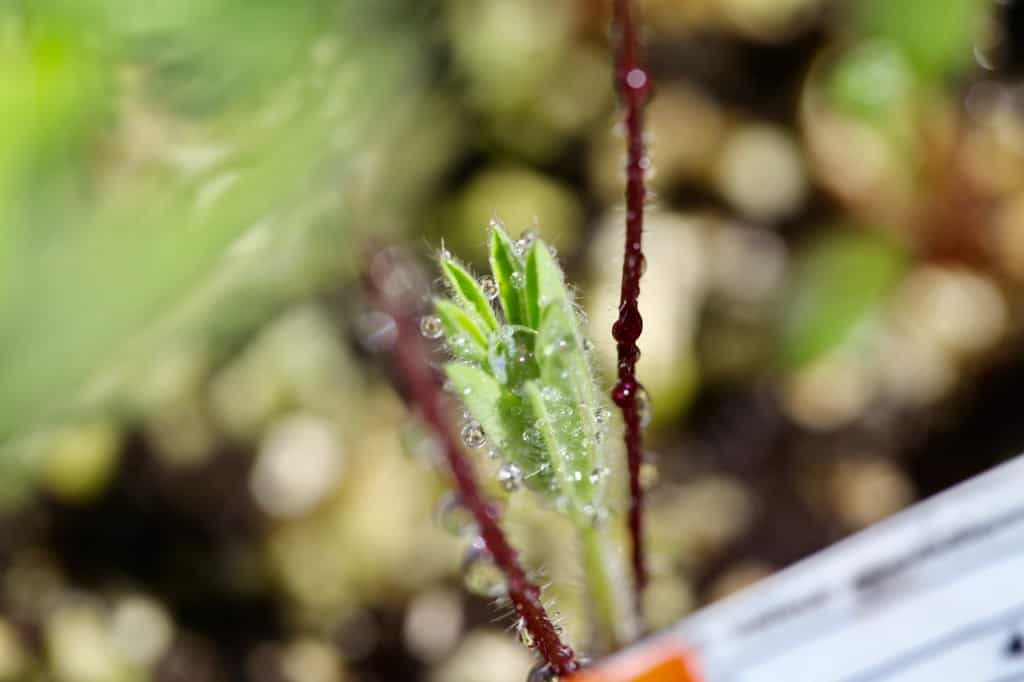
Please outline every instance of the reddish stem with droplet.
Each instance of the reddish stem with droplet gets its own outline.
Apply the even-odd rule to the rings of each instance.
[[[540,588],[529,580],[519,561],[517,553],[502,530],[498,511],[482,494],[471,463],[465,455],[452,429],[448,403],[429,360],[431,353],[418,332],[423,290],[413,268],[395,249],[383,249],[373,255],[365,277],[366,286],[374,305],[394,321],[396,330],[389,346],[394,367],[403,384],[408,399],[439,440],[462,503],[473,515],[486,549],[505,575],[508,597],[535,643],[536,649],[557,675],[566,676],[580,668],[574,652],[561,638],[543,606]]]
[[[643,216],[646,197],[645,176],[649,164],[645,147],[643,114],[650,88],[649,75],[640,62],[640,51],[632,0],[615,0],[613,25],[618,37],[616,68],[616,81],[625,112],[624,124],[627,143],[626,226],[619,315],[612,329],[618,352],[618,381],[612,392],[612,398],[621,409],[624,418],[630,494],[629,526],[632,543],[631,554],[638,608],[648,580],[644,543],[643,504],[644,494],[640,479],[643,447],[642,425],[637,402],[637,394],[641,389],[635,370],[639,354],[637,343],[644,326],[639,307],[640,280],[644,267],[644,256],[642,248]]]

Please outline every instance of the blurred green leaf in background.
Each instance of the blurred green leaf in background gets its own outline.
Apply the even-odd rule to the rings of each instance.
[[[0,442],[71,403],[77,388],[103,368],[126,365],[134,349],[182,328],[185,320],[216,316],[219,327],[260,316],[268,301],[235,297],[229,310],[214,305],[243,280],[250,290],[279,297],[319,271],[344,269],[352,256],[345,249],[354,215],[369,223],[374,171],[402,133],[402,109],[392,106],[398,94],[415,94],[422,70],[416,59],[415,18],[399,19],[392,2],[244,2],[237,0],[138,3],[119,0],[77,2],[51,1],[7,4],[0,12],[0,331]],[[388,204],[401,204],[401,179]]]

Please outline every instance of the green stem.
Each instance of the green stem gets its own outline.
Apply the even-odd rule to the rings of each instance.
[[[594,485],[581,486],[589,495],[589,499],[581,496],[581,490],[571,473],[572,466],[565,459],[565,450],[560,445],[540,390],[536,383],[530,382],[526,387],[541,433],[547,444],[554,474],[569,502],[569,515],[579,534],[587,590],[602,636],[595,638],[595,648],[610,650],[621,647],[636,638],[638,627],[624,564],[610,523],[597,523],[584,509],[596,503]]]
[[[607,650],[616,650],[636,639],[639,629],[631,599],[631,588],[626,575],[624,560],[619,550],[621,544],[613,536],[609,525],[598,527],[589,524],[579,527],[583,564],[591,606],[597,621],[603,625]]]

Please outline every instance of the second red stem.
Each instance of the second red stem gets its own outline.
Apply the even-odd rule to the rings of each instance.
[[[630,495],[629,526],[632,543],[631,555],[638,606],[648,578],[644,541],[643,504],[644,492],[639,478],[643,455],[643,436],[637,396],[642,387],[636,379],[636,364],[639,357],[637,342],[642,332],[643,322],[639,309],[640,279],[644,269],[644,256],[642,248],[643,221],[646,192],[645,180],[649,166],[644,137],[643,111],[650,90],[649,75],[640,63],[639,44],[631,0],[615,0],[614,24],[619,40],[616,64],[616,81],[625,112],[624,126],[627,143],[626,223],[624,256],[618,318],[612,329],[618,352],[618,381],[612,392],[612,398],[621,409],[624,419]]]

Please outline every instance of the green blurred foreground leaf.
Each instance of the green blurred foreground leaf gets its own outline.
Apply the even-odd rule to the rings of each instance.
[[[781,355],[783,366],[788,369],[796,369],[809,364],[850,339],[879,309],[906,267],[905,255],[893,244],[867,232],[844,230],[811,245],[799,265],[783,329]]]

